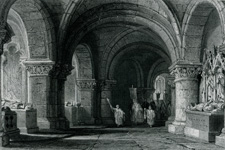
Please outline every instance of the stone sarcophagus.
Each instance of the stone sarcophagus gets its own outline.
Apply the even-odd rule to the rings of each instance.
[[[9,145],[10,141],[10,139],[12,139],[18,137],[20,135],[20,131],[17,127],[17,115],[15,111],[10,111],[12,110],[8,107],[3,107],[2,110],[2,124],[3,134],[0,135],[2,141],[0,141],[0,143],[2,146],[6,146]]]
[[[37,109],[29,109],[31,110],[23,109],[16,109],[14,110],[17,114],[17,124],[18,128],[22,131],[20,132],[30,133],[34,133],[39,131],[39,129],[37,125]]]
[[[188,136],[200,139],[206,141],[211,142],[215,141],[215,136],[219,135],[224,125],[224,115],[222,111],[221,112],[213,113],[206,112],[194,111],[187,110],[186,112],[187,116],[186,121],[186,126],[184,130],[184,134]]]

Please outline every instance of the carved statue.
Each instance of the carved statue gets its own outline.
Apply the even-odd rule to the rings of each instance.
[[[224,84],[224,75],[222,69],[223,68],[219,68],[217,71],[218,73],[216,82],[217,84],[217,89],[216,87],[217,92],[216,90],[217,96],[217,100],[220,101],[224,101],[224,87],[225,89]]]
[[[225,56],[218,46],[214,51],[212,51],[206,50],[206,53],[203,64],[203,68],[202,79],[206,81],[205,83],[201,84],[202,92],[201,101],[204,103],[197,104],[193,104],[189,105],[187,109],[195,111],[202,111],[215,113],[214,112],[222,111],[224,108],[225,90],[224,92],[225,84],[225,79],[224,81],[225,76],[223,70],[224,72],[225,67],[223,66],[224,62],[224,56]]]
[[[214,99],[214,80],[213,75],[211,70],[209,70],[208,73],[208,77],[206,83],[208,91],[208,99]]]

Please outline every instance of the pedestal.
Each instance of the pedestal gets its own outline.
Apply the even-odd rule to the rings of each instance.
[[[83,107],[76,107],[72,106],[68,106],[66,107],[65,108],[65,115],[68,120],[70,123],[70,127],[76,126],[79,125],[85,124],[85,123],[82,116],[84,110]]]
[[[21,132],[30,133],[34,133],[39,131],[39,129],[37,125],[37,110],[35,109],[28,110],[16,109],[17,110],[13,110],[17,113],[17,125]]]
[[[224,125],[223,124],[224,120],[224,116],[223,112],[219,113],[212,113],[193,111],[186,111],[187,115],[186,126],[184,130],[184,134],[187,136],[188,136],[200,139],[208,142],[212,142],[215,141],[215,136],[219,135]]]
[[[170,116],[166,122],[165,125],[166,126],[168,127],[170,123],[171,124],[172,124],[175,118],[175,116]]]
[[[225,133],[220,134],[222,135],[216,136],[215,144],[221,146],[225,148]]]
[[[180,123],[176,122],[172,122],[174,123],[168,125],[168,132],[175,134],[183,134],[184,132],[185,124]]]

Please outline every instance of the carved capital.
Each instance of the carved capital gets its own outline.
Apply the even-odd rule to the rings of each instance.
[[[93,90],[96,85],[96,81],[93,79],[88,79],[90,80],[86,79],[77,79],[76,82],[77,86],[81,89],[86,90]]]
[[[47,76],[52,68],[53,68],[53,63],[55,62],[44,62],[32,61],[34,62],[30,61],[24,61],[23,63],[26,67],[27,71],[31,74],[29,75],[40,75]]]
[[[171,86],[171,88],[175,88],[175,84],[174,80],[169,80],[168,83],[169,86]]]
[[[98,85],[101,90],[111,90],[114,85],[116,85],[116,80],[100,80],[102,81],[98,81]]]
[[[57,63],[59,64],[55,64],[50,72],[50,76],[53,78],[57,79],[66,80],[67,76],[71,74],[71,71],[75,68],[72,66],[67,64],[63,64]]]
[[[175,76],[175,80],[181,79],[185,79],[183,78],[188,79],[186,78],[191,79],[197,79],[197,77],[200,73],[201,75],[202,69],[203,68],[199,65],[176,65],[171,71],[171,75],[174,75]]]

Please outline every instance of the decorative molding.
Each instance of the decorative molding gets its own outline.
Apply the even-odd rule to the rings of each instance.
[[[170,87],[171,85],[171,88],[175,88],[175,84],[174,80],[168,80],[168,82],[167,82]]]
[[[24,61],[23,63],[26,67],[27,71],[31,74],[29,75],[45,75],[45,76],[49,75],[50,70],[52,70],[54,62],[48,61],[50,62],[38,61]]]
[[[77,79],[76,82],[76,84],[80,89],[93,90],[96,85],[96,81],[93,79]]]

